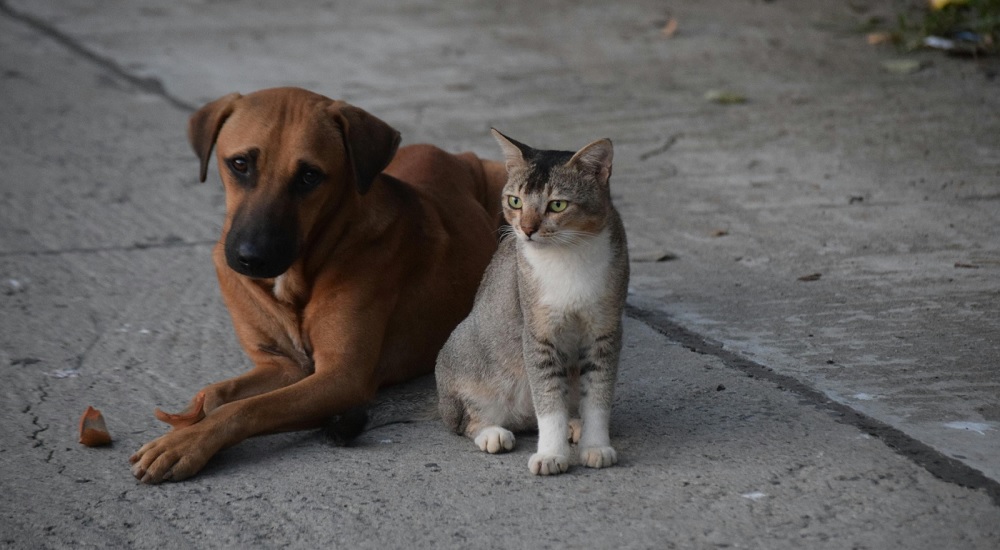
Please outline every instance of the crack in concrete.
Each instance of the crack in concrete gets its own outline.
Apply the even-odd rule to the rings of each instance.
[[[627,315],[641,322],[693,352],[718,358],[728,367],[742,372],[749,377],[763,380],[776,385],[778,389],[793,392],[818,409],[832,415],[837,422],[853,426],[881,441],[898,454],[908,459],[943,481],[983,492],[988,495],[996,506],[1000,506],[1000,483],[988,477],[980,471],[956,459],[943,454],[937,450],[897,429],[847,406],[830,400],[820,391],[790,376],[777,373],[771,369],[725,349],[719,344],[710,342],[704,337],[670,320],[666,314],[645,310],[629,304],[625,307]]]
[[[666,152],[675,145],[678,140],[684,135],[680,133],[672,135],[667,139],[665,143],[658,147],[639,155],[639,161],[645,161],[649,159],[660,155]]]
[[[100,319],[91,312],[90,317],[91,322],[94,326],[96,334],[92,340],[87,344],[83,351],[72,358],[72,371],[77,372],[81,370],[86,359],[107,332],[101,328]],[[31,424],[36,427],[29,437],[33,441],[32,448],[46,448],[46,442],[41,435],[51,427],[47,424],[42,425],[40,415],[31,413],[35,408],[32,404],[28,404],[21,410],[25,414],[31,414]],[[42,380],[36,388],[38,395],[36,404],[40,405],[45,403],[49,397],[48,388],[50,381],[44,374]],[[49,449],[44,459],[44,463],[53,464],[55,449]],[[60,464],[56,475],[63,475],[66,468],[66,464]]]
[[[114,245],[90,247],[74,247],[59,249],[37,250],[20,250],[0,251],[0,258],[23,256],[55,256],[73,254],[89,254],[105,252],[128,252],[152,249],[209,246],[213,246],[218,242],[215,238],[196,241],[169,241],[157,243],[136,243],[129,245]]]
[[[83,350],[73,358],[73,364],[72,371],[79,373],[82,369],[84,362],[106,333],[105,329],[101,326],[100,319],[92,310],[89,314],[90,320],[96,333],[94,337]]]
[[[39,414],[31,414],[31,424],[36,427],[31,433],[30,438],[33,442],[32,447],[35,448],[43,447],[45,443],[41,435],[51,427],[47,424],[42,426]],[[48,383],[48,379],[43,379],[41,384],[36,387],[38,394],[38,404],[44,403],[48,397],[48,393],[47,389]],[[53,456],[51,450],[49,454],[44,461],[49,462]],[[32,408],[29,404],[24,413],[30,413]]]
[[[70,51],[106,70],[141,91],[158,96],[174,107],[189,113],[194,112],[197,108],[168,92],[160,79],[153,77],[142,77],[131,73],[125,69],[113,59],[103,56],[88,48],[80,42],[42,19],[11,8],[5,0],[0,0],[0,12],[10,18],[28,26],[45,36],[64,46]]]

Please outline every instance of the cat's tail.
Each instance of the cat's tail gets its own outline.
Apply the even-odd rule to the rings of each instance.
[[[429,374],[413,380],[381,389],[373,402],[361,407],[354,408],[330,419],[323,428],[326,435],[333,444],[340,446],[347,445],[365,431],[392,424],[439,420],[438,401],[434,374]]]

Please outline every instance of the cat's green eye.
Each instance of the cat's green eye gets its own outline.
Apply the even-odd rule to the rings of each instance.
[[[522,202],[520,198],[516,196],[512,195],[508,195],[507,202],[510,207],[514,209],[520,209],[522,206]]]
[[[548,209],[552,212],[558,213],[566,210],[568,205],[568,201],[562,200],[554,200],[549,202]]]

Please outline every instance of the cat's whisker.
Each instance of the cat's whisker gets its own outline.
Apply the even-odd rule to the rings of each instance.
[[[587,238],[593,236],[588,232],[564,229],[550,236],[551,240],[555,243],[563,245],[569,245],[574,246],[586,242]]]
[[[505,224],[498,228],[497,231],[499,236],[498,238],[498,242],[501,242],[510,237],[515,235],[515,231],[513,227]]]

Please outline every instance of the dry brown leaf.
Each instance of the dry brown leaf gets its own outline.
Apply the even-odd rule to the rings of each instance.
[[[877,45],[892,42],[892,34],[889,32],[882,32],[875,32],[867,34],[867,43],[871,45]]]
[[[94,447],[107,445],[111,443],[111,437],[107,429],[105,421],[100,411],[89,405],[81,417],[79,427],[80,437],[79,442],[84,445],[90,447]]]
[[[820,279],[822,275],[821,273],[814,273],[808,275],[802,276],[797,279],[800,281],[809,282],[816,281]]]
[[[668,39],[673,37],[677,31],[678,27],[678,21],[675,17],[670,17],[664,26],[661,30],[661,36]]]
[[[725,229],[716,229],[709,235],[712,237],[721,237],[729,235],[729,231]]]

